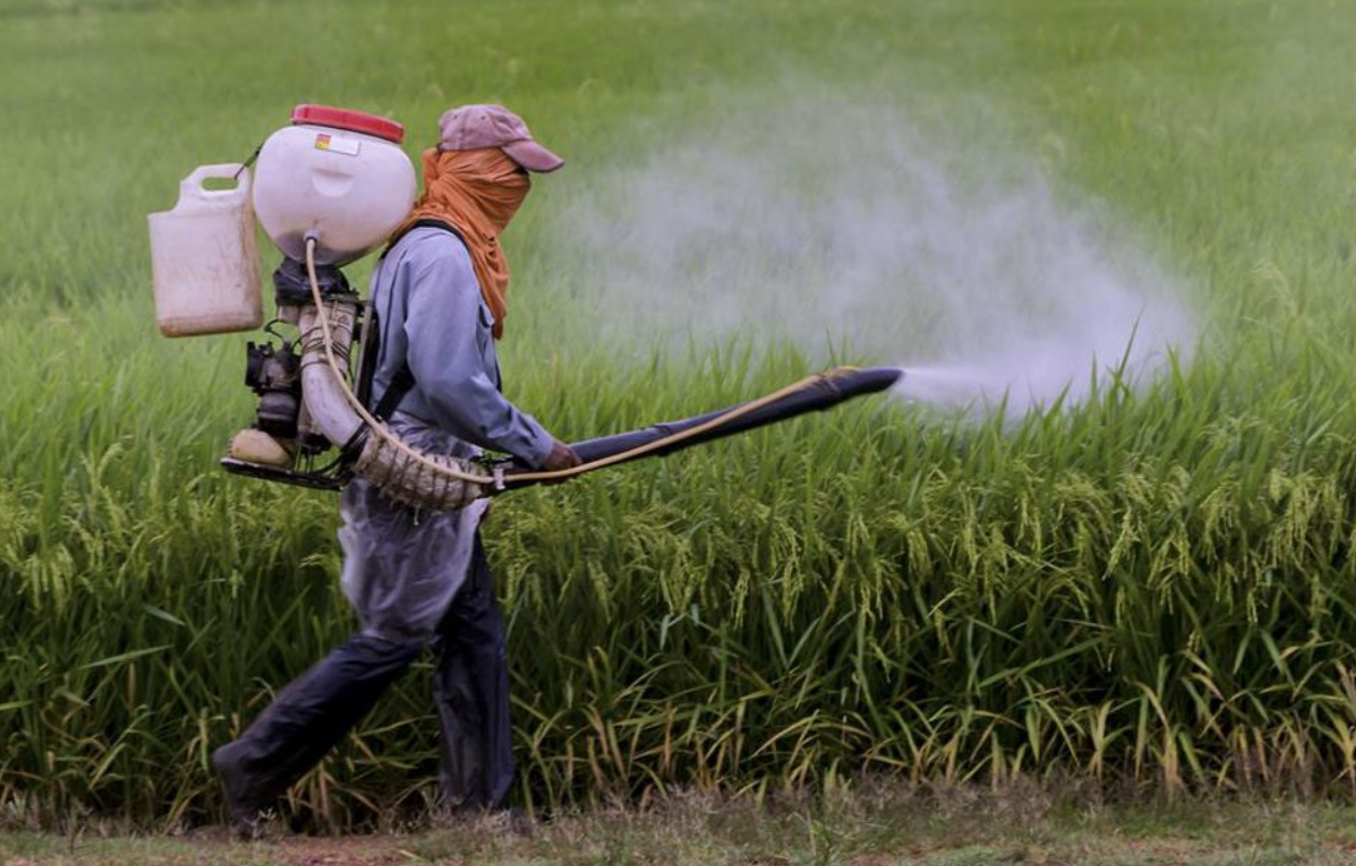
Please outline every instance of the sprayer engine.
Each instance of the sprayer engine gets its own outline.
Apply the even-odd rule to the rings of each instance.
[[[364,373],[372,366],[354,365],[358,345],[367,350],[375,341],[361,341],[365,307],[339,268],[383,242],[412,209],[415,187],[413,167],[400,146],[404,129],[392,120],[340,109],[303,104],[293,112],[291,125],[272,134],[260,149],[253,188],[253,212],[284,258],[273,274],[277,315],[265,329],[281,342],[248,346],[246,384],[260,397],[254,425],[236,435],[222,466],[232,472],[313,487],[340,488],[356,475],[374,482],[390,497],[417,507],[455,509],[488,492],[493,478],[464,461],[412,449],[367,409]]]
[[[259,404],[256,416],[256,428],[278,439],[296,439],[298,420],[301,407],[300,355],[293,351],[291,342],[284,339],[279,347],[271,343],[257,344],[249,341],[246,348],[247,359],[246,363],[245,384],[259,396]]]
[[[252,330],[264,324],[254,217],[284,256],[273,276],[276,316],[264,330],[278,342],[250,342],[246,349],[245,384],[259,397],[254,425],[235,436],[223,465],[230,471],[315,487],[341,487],[358,468],[384,467],[388,481],[397,474],[391,460],[376,460],[367,447],[368,425],[348,384],[355,378],[349,359],[359,342],[364,306],[339,268],[381,244],[408,213],[415,197],[415,170],[401,147],[404,128],[394,121],[356,111],[302,104],[293,111],[290,125],[272,133],[260,148],[253,176],[246,165],[229,164],[200,167],[181,184],[180,201],[173,211],[150,216],[158,321],[165,336],[184,336]],[[235,178],[235,189],[208,190],[207,179]]]

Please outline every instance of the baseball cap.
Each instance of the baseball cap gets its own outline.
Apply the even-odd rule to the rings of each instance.
[[[439,119],[440,138],[439,149],[446,151],[468,150],[491,147],[498,147],[519,165],[529,171],[546,173],[560,168],[564,163],[563,159],[533,140],[526,124],[521,118],[501,105],[485,104],[459,106],[445,112]]]

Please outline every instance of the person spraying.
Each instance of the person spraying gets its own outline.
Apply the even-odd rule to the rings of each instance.
[[[211,761],[223,783],[234,823],[247,835],[258,832],[261,813],[344,737],[426,648],[435,651],[434,699],[442,735],[440,786],[448,805],[462,809],[497,809],[504,805],[513,777],[505,628],[479,531],[489,500],[480,498],[455,511],[428,511],[397,503],[361,476],[345,486],[341,501],[342,589],[358,615],[360,631],[283,689],[238,739],[215,750]],[[440,143],[423,154],[424,188],[411,214],[395,232],[372,277],[370,303],[379,324],[370,392],[375,414],[407,443],[425,452],[472,460],[483,448],[503,452],[534,469],[568,470],[581,462],[573,451],[505,398],[494,344],[504,336],[510,274],[499,239],[531,189],[530,174],[556,171],[564,160],[534,141],[523,119],[500,105],[467,105],[447,111],[439,120]]]
[[[442,732],[441,789],[452,808],[493,809],[503,805],[512,779],[504,624],[478,530],[492,496],[674,452],[890,389],[904,376],[899,368],[835,368],[726,409],[565,445],[503,397],[495,344],[504,334],[510,273],[498,242],[531,188],[530,174],[556,171],[564,161],[535,142],[522,119],[500,106],[470,104],[440,117],[438,144],[423,154],[424,186],[419,199],[413,166],[403,150],[404,127],[391,119],[339,107],[304,104],[258,148],[256,162],[202,165],[182,180],[175,208],[148,216],[157,326],[173,339],[263,329],[271,341],[247,344],[245,383],[258,397],[254,423],[235,434],[220,465],[234,475],[320,490],[341,491],[342,588],[359,616],[360,631],[283,689],[240,737],[212,753],[235,822],[246,836],[258,833],[261,813],[330,751],[427,647],[435,650],[434,694]],[[275,316],[265,324],[254,217],[284,258],[273,274]],[[385,243],[367,301],[351,288],[341,268]],[[208,189],[211,179],[237,181],[235,189]]]

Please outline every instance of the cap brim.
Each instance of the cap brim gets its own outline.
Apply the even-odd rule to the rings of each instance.
[[[564,160],[554,153],[548,150],[533,140],[527,139],[509,143],[501,146],[502,150],[519,165],[531,172],[548,173],[556,170],[564,165]]]

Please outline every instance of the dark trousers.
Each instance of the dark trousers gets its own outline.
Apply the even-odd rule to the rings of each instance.
[[[513,776],[505,628],[484,551],[477,536],[469,575],[447,611],[431,644],[437,655],[433,694],[442,732],[440,780],[446,801],[454,808],[491,809],[503,807]],[[218,751],[237,781],[237,792],[255,806],[264,807],[310,770],[367,714],[390,684],[402,675],[426,645],[421,642],[397,642],[357,634],[284,688],[239,739]]]

